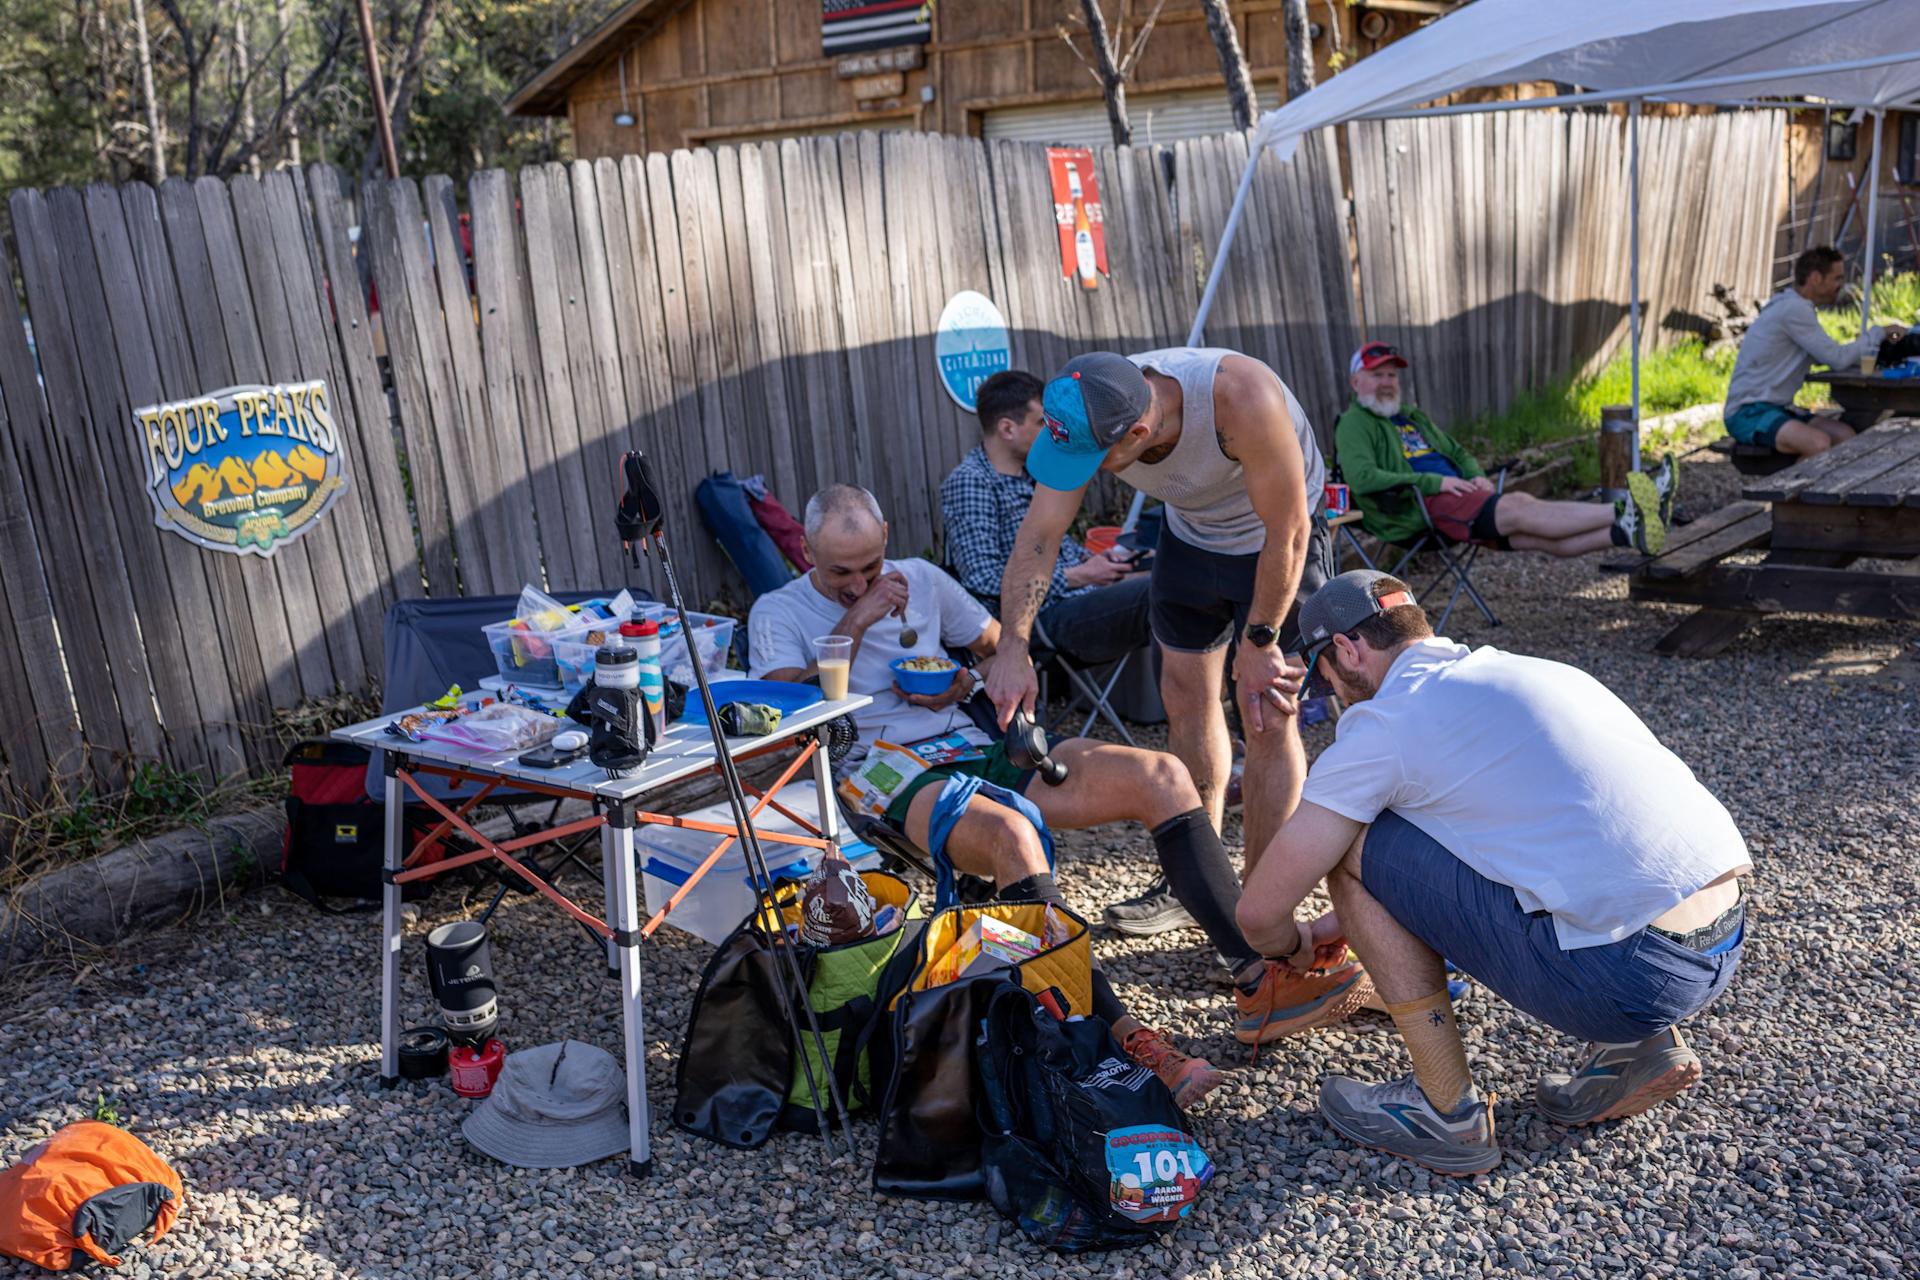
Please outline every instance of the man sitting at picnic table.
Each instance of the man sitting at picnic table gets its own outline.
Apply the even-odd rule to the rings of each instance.
[[[1634,546],[1647,555],[1663,550],[1676,476],[1671,456],[1651,475],[1636,471],[1628,476],[1629,498],[1612,503],[1549,501],[1521,492],[1499,492],[1478,461],[1420,409],[1402,402],[1400,375],[1409,363],[1394,347],[1378,341],[1364,343],[1350,358],[1349,381],[1355,395],[1335,426],[1336,453],[1342,475],[1363,514],[1365,531],[1384,542],[1410,545],[1426,532],[1426,522],[1407,495],[1410,483],[1435,528],[1447,541],[1573,557],[1612,546]]]
[[[948,900],[956,872],[991,880],[1007,901],[1065,901],[1054,881],[1050,829],[1073,829],[1132,819],[1149,828],[1163,870],[1232,973],[1236,989],[1236,1036],[1247,1044],[1263,1043],[1347,1015],[1372,993],[1362,970],[1341,952],[1316,971],[1299,972],[1266,962],[1242,938],[1233,917],[1239,896],[1238,879],[1184,766],[1171,754],[1074,737],[1054,744],[1051,757],[1069,770],[1063,783],[1052,787],[1013,765],[1000,741],[986,747],[983,759],[931,769],[913,779],[889,807],[885,818],[933,857]],[[953,579],[925,560],[886,558],[887,524],[873,496],[862,488],[834,484],[809,500],[804,521],[813,570],[756,601],[749,617],[751,673],[756,678],[802,682],[817,674],[811,641],[830,634],[854,639],[849,691],[874,698],[854,715],[861,749],[880,739],[906,747],[971,724],[961,707],[985,682],[974,668],[960,665],[947,692],[933,696],[904,693],[895,683],[889,663],[906,656],[940,657],[949,646],[989,661],[1000,637],[1000,623]],[[1128,1055],[1164,1080],[1183,1107],[1197,1100],[1221,1081],[1209,1062],[1180,1053],[1165,1034],[1132,1020],[1096,970],[1094,1012],[1107,1019]],[[913,643],[902,640],[910,615]]]
[[[1499,1162],[1490,1098],[1475,1089],[1447,991],[1443,955],[1526,1014],[1591,1043],[1573,1071],[1541,1078],[1535,1107],[1553,1121],[1573,1127],[1636,1115],[1696,1084],[1702,1066],[1675,1026],[1719,996],[1741,962],[1745,909],[1738,880],[1753,869],[1745,842],[1727,810],[1621,700],[1591,676],[1569,665],[1436,638],[1407,585],[1389,575],[1359,570],[1332,579],[1301,608],[1306,664],[1349,704],[1332,743],[1312,764],[1300,803],[1250,875],[1238,913],[1245,934],[1270,957],[1310,956],[1322,924],[1296,925],[1296,905],[1325,876],[1340,928],[1358,952],[1411,1055],[1413,1074],[1377,1085],[1333,1076],[1320,1089],[1321,1114],[1348,1139],[1455,1176],[1486,1172]]]
[[[1883,339],[1904,337],[1904,329],[1868,326],[1854,342],[1838,343],[1823,328],[1816,309],[1834,305],[1847,281],[1846,257],[1832,246],[1817,246],[1804,251],[1795,262],[1793,285],[1774,296],[1762,308],[1742,338],[1726,396],[1724,418],[1727,433],[1737,442],[1800,456],[1819,455],[1856,433],[1836,415],[1816,415],[1792,403],[1814,362],[1821,362],[1834,371],[1856,371],[1863,356],[1878,352]]]

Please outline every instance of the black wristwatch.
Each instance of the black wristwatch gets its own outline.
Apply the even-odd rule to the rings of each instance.
[[[1248,624],[1244,630],[1245,638],[1257,647],[1271,647],[1277,642],[1278,632],[1275,627],[1264,624]]]

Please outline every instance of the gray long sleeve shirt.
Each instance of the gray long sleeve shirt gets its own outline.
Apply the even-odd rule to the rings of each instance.
[[[1820,323],[1814,304],[1790,287],[1768,301],[1744,336],[1739,349],[1726,398],[1725,413],[1730,416],[1746,404],[1759,402],[1790,406],[1814,362],[1821,362],[1836,370],[1856,368],[1863,354],[1878,349],[1884,333],[1880,326],[1869,327],[1856,341],[1842,345],[1831,338]]]

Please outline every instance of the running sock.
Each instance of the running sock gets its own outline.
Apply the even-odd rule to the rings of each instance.
[[[1128,1014],[1102,971],[1095,967],[1091,974],[1093,1005],[1093,1013],[1111,1025]]]
[[[1011,883],[1001,889],[998,895],[1000,899],[1008,901],[1038,901],[1058,904],[1064,906],[1068,905],[1051,872],[1038,872]]]
[[[1473,1086],[1451,1002],[1444,987],[1437,993],[1412,1001],[1385,1005],[1410,1053],[1416,1081],[1432,1107],[1449,1116],[1471,1097]]]
[[[1246,982],[1257,984],[1264,967],[1254,963],[1261,958],[1237,927],[1235,914],[1241,891],[1239,879],[1205,808],[1196,808],[1162,822],[1151,830],[1161,868],[1175,897],[1197,921],[1243,990],[1250,990]]]

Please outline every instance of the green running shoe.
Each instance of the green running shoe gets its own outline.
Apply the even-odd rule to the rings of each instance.
[[[1345,1077],[1329,1077],[1320,1087],[1319,1108],[1326,1121],[1342,1135],[1363,1146],[1414,1161],[1440,1174],[1464,1177],[1489,1171],[1501,1161],[1501,1151],[1495,1136],[1491,1095],[1483,1099],[1476,1092],[1451,1115],[1439,1113],[1425,1096],[1411,1073],[1393,1082],[1371,1085]]]
[[[1663,506],[1661,497],[1653,478],[1644,472],[1634,471],[1627,476],[1629,499],[1624,505],[1634,517],[1634,524],[1628,528],[1635,546],[1647,555],[1658,555],[1664,550],[1666,539],[1666,525],[1662,514]],[[1624,521],[1625,515],[1623,511],[1619,517]],[[1617,511],[1623,504],[1616,504]]]
[[[1660,463],[1651,473],[1658,502],[1658,511],[1662,524],[1668,528],[1672,527],[1672,513],[1677,491],[1679,476],[1675,455],[1669,451],[1662,458]]]
[[[1553,1074],[1542,1077],[1536,1089],[1536,1108],[1549,1119],[1566,1126],[1580,1126],[1637,1115],[1695,1085],[1703,1075],[1700,1060],[1673,1027],[1646,1041],[1628,1045],[1589,1044],[1587,1055],[1571,1075]]]

